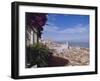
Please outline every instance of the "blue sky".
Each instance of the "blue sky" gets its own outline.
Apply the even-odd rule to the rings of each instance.
[[[44,27],[43,33],[42,36],[45,40],[46,39],[56,41],[73,41],[84,42],[88,42],[89,40],[89,16],[87,15],[81,15],[65,14],[49,14],[48,13],[47,18],[48,19],[45,26]]]

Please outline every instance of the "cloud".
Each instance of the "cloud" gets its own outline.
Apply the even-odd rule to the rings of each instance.
[[[76,26],[72,28],[69,28],[69,27],[63,30],[59,31],[61,33],[68,33],[72,34],[79,33],[84,33],[88,31],[87,27],[83,26],[79,24],[79,25]]]
[[[61,33],[59,34],[64,33],[83,33],[87,32],[89,28],[87,26],[83,26],[79,24],[80,25],[78,25],[74,27],[66,27],[65,29],[61,30],[60,27],[58,27],[54,25],[49,25],[44,27],[44,32],[50,32]]]
[[[55,21],[57,16],[59,15],[57,14],[52,14],[54,15],[50,14],[48,15],[47,16],[49,21]]]
[[[59,28],[53,25],[49,25],[44,27],[44,32],[55,32],[55,33],[59,31],[57,31]]]
[[[61,28],[56,26],[52,24],[45,26],[44,29],[42,37],[46,39],[54,40],[59,41],[65,40],[72,41],[88,41],[89,39],[89,26],[87,26],[89,25],[85,26],[81,24],[79,24],[74,27],[65,27],[65,29],[61,29]]]

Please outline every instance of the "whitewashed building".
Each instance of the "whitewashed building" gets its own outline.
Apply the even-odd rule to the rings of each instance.
[[[32,45],[35,43],[37,43],[39,38],[37,34],[38,32],[35,28],[34,26],[34,30],[29,27],[28,28],[26,31],[26,37],[27,35],[26,40],[26,44],[27,46]]]

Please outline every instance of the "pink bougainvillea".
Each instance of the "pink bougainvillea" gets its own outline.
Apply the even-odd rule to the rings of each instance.
[[[39,27],[43,27],[46,23],[47,19],[46,15],[48,14],[38,13],[27,13],[26,16],[26,22],[27,20],[26,24],[30,26],[34,26],[34,28],[37,24]]]

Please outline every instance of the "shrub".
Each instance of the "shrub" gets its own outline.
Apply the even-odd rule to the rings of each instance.
[[[27,53],[26,51],[27,55],[26,55],[28,59],[26,60],[29,61],[30,61],[30,66],[28,67],[31,67],[35,65],[37,65],[37,67],[47,67],[48,66],[48,62],[49,50],[47,47],[41,44],[33,44],[35,45],[28,46],[26,49]]]

